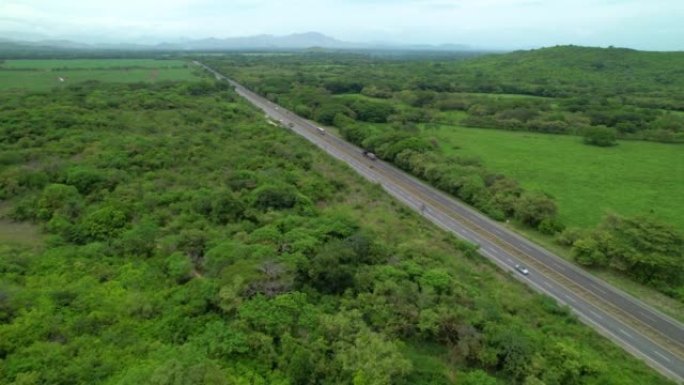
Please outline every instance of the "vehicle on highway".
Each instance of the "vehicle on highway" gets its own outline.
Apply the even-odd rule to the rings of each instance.
[[[363,155],[373,161],[377,160],[377,156],[373,153],[368,151],[363,151]]]
[[[320,127],[316,127],[319,134],[323,135],[325,134],[325,130],[324,129]]]
[[[524,266],[517,264],[516,263],[515,268],[519,272],[524,275],[528,275],[529,274],[529,270]]]

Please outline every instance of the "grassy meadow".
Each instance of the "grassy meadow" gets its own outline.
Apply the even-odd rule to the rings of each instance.
[[[130,59],[75,59],[73,60],[10,60],[0,63],[0,90],[24,89],[31,90],[45,90],[90,80],[105,82],[130,83],[135,82],[178,81],[197,79],[184,61],[176,60]]]
[[[480,158],[487,167],[517,179],[525,188],[544,191],[554,196],[558,202],[561,220],[571,226],[588,227],[595,226],[606,212],[615,212],[624,215],[653,214],[680,229],[684,229],[684,151],[678,145],[633,141],[621,141],[616,147],[604,148],[584,145],[578,137],[449,126],[441,126],[427,132],[440,139],[446,153]]]

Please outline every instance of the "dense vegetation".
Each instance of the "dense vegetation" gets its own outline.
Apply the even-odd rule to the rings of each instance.
[[[558,236],[558,242],[572,247],[576,261],[582,265],[593,267],[608,267],[624,273],[639,282],[655,287],[661,291],[684,301],[684,263],[682,263],[682,255],[684,251],[684,237],[673,228],[647,217],[624,218],[609,214],[598,228],[591,231],[582,231],[570,228]]]
[[[435,229],[388,198],[379,188],[368,184],[285,130],[272,126],[223,85],[208,83],[107,84],[91,82],[43,93],[2,94],[0,117],[0,189],[4,228],[34,223],[43,233],[31,242],[2,240],[0,264],[0,382],[11,384],[500,384],[658,384],[666,382],[617,347],[597,335],[551,301],[530,292],[479,257],[472,248]]]
[[[525,190],[519,182],[495,169],[485,167],[479,159],[444,150],[432,130],[444,124],[532,131],[545,133],[583,135],[583,143],[601,147],[615,147],[618,138],[674,142],[684,142],[684,87],[681,74],[684,57],[683,53],[651,53],[620,49],[596,49],[570,46],[460,60],[395,61],[358,55],[343,56],[316,54],[284,56],[266,59],[235,54],[224,58],[206,58],[210,64],[273,100],[283,104],[299,114],[336,127],[343,137],[465,201],[498,220],[511,220],[549,235],[561,234],[567,225],[558,218],[558,205],[553,197],[540,190]],[[682,281],[668,279],[640,281],[684,302]],[[684,270],[684,249],[676,247],[671,261]],[[676,239],[682,239],[682,233],[675,232]],[[614,268],[614,264],[595,265]],[[659,256],[646,253],[656,260]]]
[[[469,126],[554,133],[582,134],[592,127],[611,127],[619,137],[669,142],[684,142],[684,115],[678,112],[684,111],[684,52],[665,53],[643,52],[624,49],[601,49],[568,46],[482,57],[470,60],[394,61],[361,56],[319,55],[304,55],[284,56],[265,61],[260,57],[235,55],[223,61],[223,68],[263,94],[282,99],[303,114],[322,122],[330,122],[337,112],[361,121],[372,122],[432,122],[444,120],[441,112],[462,111],[468,115],[462,122]],[[358,93],[377,99],[370,106],[364,106],[332,95]],[[419,110],[391,108],[391,100],[398,100]]]

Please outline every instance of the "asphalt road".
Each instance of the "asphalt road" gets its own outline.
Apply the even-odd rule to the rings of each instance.
[[[664,375],[680,383],[684,383],[684,325],[661,313],[515,233],[452,197],[436,189],[381,160],[372,160],[364,156],[361,149],[327,132],[322,133],[316,124],[300,117],[260,96],[200,63],[194,62],[214,74],[217,79],[229,81],[239,94],[261,110],[270,118],[302,136],[332,156],[346,163],[365,178],[382,186],[387,192],[437,225],[461,238],[478,245],[480,253],[524,283],[568,306],[580,319]],[[524,275],[514,269],[517,264],[528,268],[530,274]]]

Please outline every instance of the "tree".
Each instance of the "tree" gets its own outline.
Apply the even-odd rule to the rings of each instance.
[[[178,244],[178,248],[186,254],[190,259],[194,266],[199,266],[202,264],[205,254],[207,239],[208,237],[205,231],[199,229],[191,228],[190,229],[181,230],[180,238]]]
[[[80,225],[82,231],[85,236],[93,240],[111,240],[119,235],[128,222],[127,217],[125,213],[111,206],[105,206],[87,214]]]
[[[298,194],[294,187],[282,185],[281,186],[271,185],[266,185],[255,190],[253,194],[254,198],[253,203],[257,208],[264,209],[286,209],[294,207],[298,201]]]
[[[71,168],[67,171],[66,180],[66,184],[76,187],[81,194],[87,195],[94,191],[105,179],[101,171],[96,170],[86,167],[79,166]]]
[[[412,371],[412,366],[410,361],[402,356],[397,343],[385,339],[380,335],[364,329],[357,335],[352,344],[340,344],[337,358],[341,363],[344,370],[350,373],[353,385],[387,385],[398,382]]]
[[[128,255],[136,256],[151,257],[154,253],[156,249],[156,241],[159,230],[157,225],[151,219],[145,219],[134,225],[131,229],[124,231],[119,241],[119,245],[124,253]]]
[[[572,243],[574,258],[580,265],[591,267],[600,267],[608,265],[608,258],[602,249],[600,241],[595,236],[579,239]]]
[[[340,241],[333,241],[325,245],[324,248],[308,261],[301,261],[297,268],[297,280],[302,284],[308,284],[315,288],[320,292],[332,294],[338,294],[344,292],[346,289],[354,286],[354,277],[356,266],[351,263],[355,258],[355,254],[352,248],[349,247]]]
[[[55,213],[60,213],[70,219],[75,219],[80,213],[83,203],[82,198],[75,187],[62,184],[49,184],[43,191],[38,202],[38,218],[45,220],[50,220]]]
[[[367,100],[362,100],[358,99],[351,103],[350,107],[356,114],[357,119],[362,121],[378,123],[383,123],[387,122],[388,117],[394,113],[394,108],[390,103],[380,102],[375,102]]]
[[[499,367],[509,375],[518,380],[525,378],[529,373],[534,350],[532,342],[529,337],[519,328],[508,325],[504,326],[496,325],[486,331],[488,345],[495,349]]]
[[[315,120],[324,124],[329,125],[333,124],[336,115],[341,114],[346,115],[350,117],[355,117],[354,112],[346,106],[342,104],[327,103],[315,110],[314,115]]]
[[[245,205],[236,195],[229,191],[222,191],[217,194],[214,197],[211,204],[211,217],[214,222],[223,225],[237,220],[241,218],[245,209]]]
[[[553,200],[546,194],[539,192],[526,192],[520,196],[515,205],[515,218],[522,222],[522,223],[532,227],[537,227],[545,220],[554,218],[557,212],[557,207]]]
[[[630,218],[608,215],[598,228],[576,240],[573,244],[573,252],[577,261],[582,264],[590,266],[608,266],[631,276],[640,282],[654,286],[668,293],[674,294],[674,288],[684,283],[684,236],[671,226],[661,223],[653,218],[640,216]]]
[[[207,360],[198,360],[194,354],[179,354],[177,358],[172,358],[162,364],[156,368],[147,382],[151,385],[191,385],[195,384],[218,385],[229,385],[228,380],[217,363]]]
[[[175,252],[166,258],[166,270],[169,276],[177,282],[180,283],[184,283],[191,279],[193,270],[193,265],[189,258],[184,254],[179,252]]]
[[[457,383],[460,385],[497,385],[498,381],[493,377],[481,370],[474,370],[476,371],[467,372],[459,376],[459,380]]]
[[[546,363],[544,372],[542,378],[545,383],[552,383],[572,385],[577,385],[587,383],[587,378],[595,375],[601,370],[600,366],[585,356],[582,349],[570,342],[561,341],[550,346],[546,351],[544,356]]]

